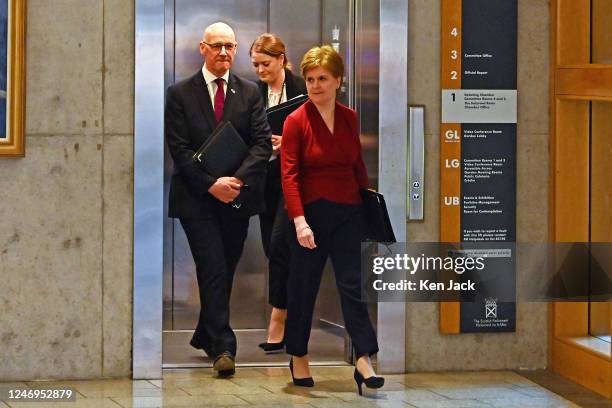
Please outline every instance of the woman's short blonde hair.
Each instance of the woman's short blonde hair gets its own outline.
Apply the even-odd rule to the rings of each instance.
[[[317,67],[321,67],[327,70],[336,78],[340,78],[341,84],[344,72],[344,64],[342,58],[335,49],[328,45],[324,45],[319,47],[314,47],[306,52],[301,62],[301,72],[303,77],[305,78],[308,71]]]

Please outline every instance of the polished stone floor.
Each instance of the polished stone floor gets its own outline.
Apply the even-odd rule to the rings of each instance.
[[[312,372],[316,385],[311,389],[295,387],[290,382],[288,368],[239,368],[235,377],[228,379],[213,379],[211,369],[165,370],[163,380],[135,381],[126,379],[97,381],[30,382],[22,383],[0,383],[2,387],[56,388],[71,387],[77,391],[77,401],[60,403],[40,402],[0,403],[0,407],[33,407],[99,408],[200,407],[284,407],[291,406],[308,408],[389,407],[447,408],[495,407],[511,408],[568,407],[612,407],[610,401],[598,397],[582,388],[546,372],[534,376],[534,380],[557,386],[555,390],[561,394],[567,393],[567,400],[517,373],[509,371],[422,373],[386,376],[387,382],[384,388],[363,397],[358,396],[352,377],[352,367],[313,367]]]

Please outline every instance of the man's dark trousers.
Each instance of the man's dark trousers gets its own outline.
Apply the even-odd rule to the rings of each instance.
[[[230,206],[219,203],[215,217],[199,219],[185,218],[179,219],[185,232],[195,261],[201,307],[198,323],[192,339],[192,345],[204,349],[211,358],[227,350],[236,355],[236,337],[229,324],[229,303],[235,269],[242,253],[249,223],[249,218],[237,216]]]

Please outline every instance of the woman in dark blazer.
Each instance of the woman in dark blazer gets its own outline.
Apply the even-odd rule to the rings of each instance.
[[[284,333],[287,303],[287,284],[290,254],[287,238],[289,222],[282,193],[280,178],[280,162],[279,157],[282,135],[272,135],[273,153],[268,163],[268,170],[265,190],[266,212],[260,214],[261,237],[265,253],[269,261],[269,302],[272,308],[267,341],[258,345],[267,352],[283,349],[284,345]],[[303,78],[292,75],[286,52],[285,45],[279,37],[270,33],[263,33],[252,44],[249,52],[254,70],[259,78],[257,82],[267,109],[307,92]]]
[[[361,150],[356,112],[336,100],[336,94],[342,83],[344,64],[339,54],[330,45],[310,49],[302,60],[301,71],[306,83],[309,100],[287,117],[284,124],[281,165],[282,185],[289,217],[294,227],[290,235],[291,257],[291,269],[288,285],[288,314],[286,326],[286,351],[292,356],[290,366],[294,384],[309,387],[315,385],[309,371],[308,346],[315,302],[327,257],[331,259],[341,300],[342,311],[347,330],[354,346],[357,359],[354,377],[361,395],[363,383],[369,388],[380,388],[384,383],[384,378],[376,376],[369,357],[378,352],[377,338],[369,317],[366,303],[361,301],[360,244],[364,237],[364,213],[359,190],[368,186],[368,177]]]

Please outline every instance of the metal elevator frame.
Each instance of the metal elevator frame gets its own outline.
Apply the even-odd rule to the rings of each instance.
[[[134,205],[134,269],[133,304],[133,379],[157,379],[162,377],[163,229],[165,214],[163,210],[164,162],[164,40],[164,0],[135,0],[135,66]],[[385,195],[393,227],[397,237],[406,237],[406,179],[408,124],[408,97],[407,80],[408,48],[408,0],[379,0],[379,131],[378,190]],[[377,358],[378,370],[382,373],[403,373],[405,369],[405,339],[406,305],[402,303],[378,303],[376,318],[380,350]],[[359,12],[363,0],[351,0],[351,5],[357,9],[357,25],[363,16]],[[360,64],[358,58],[351,63]]]

